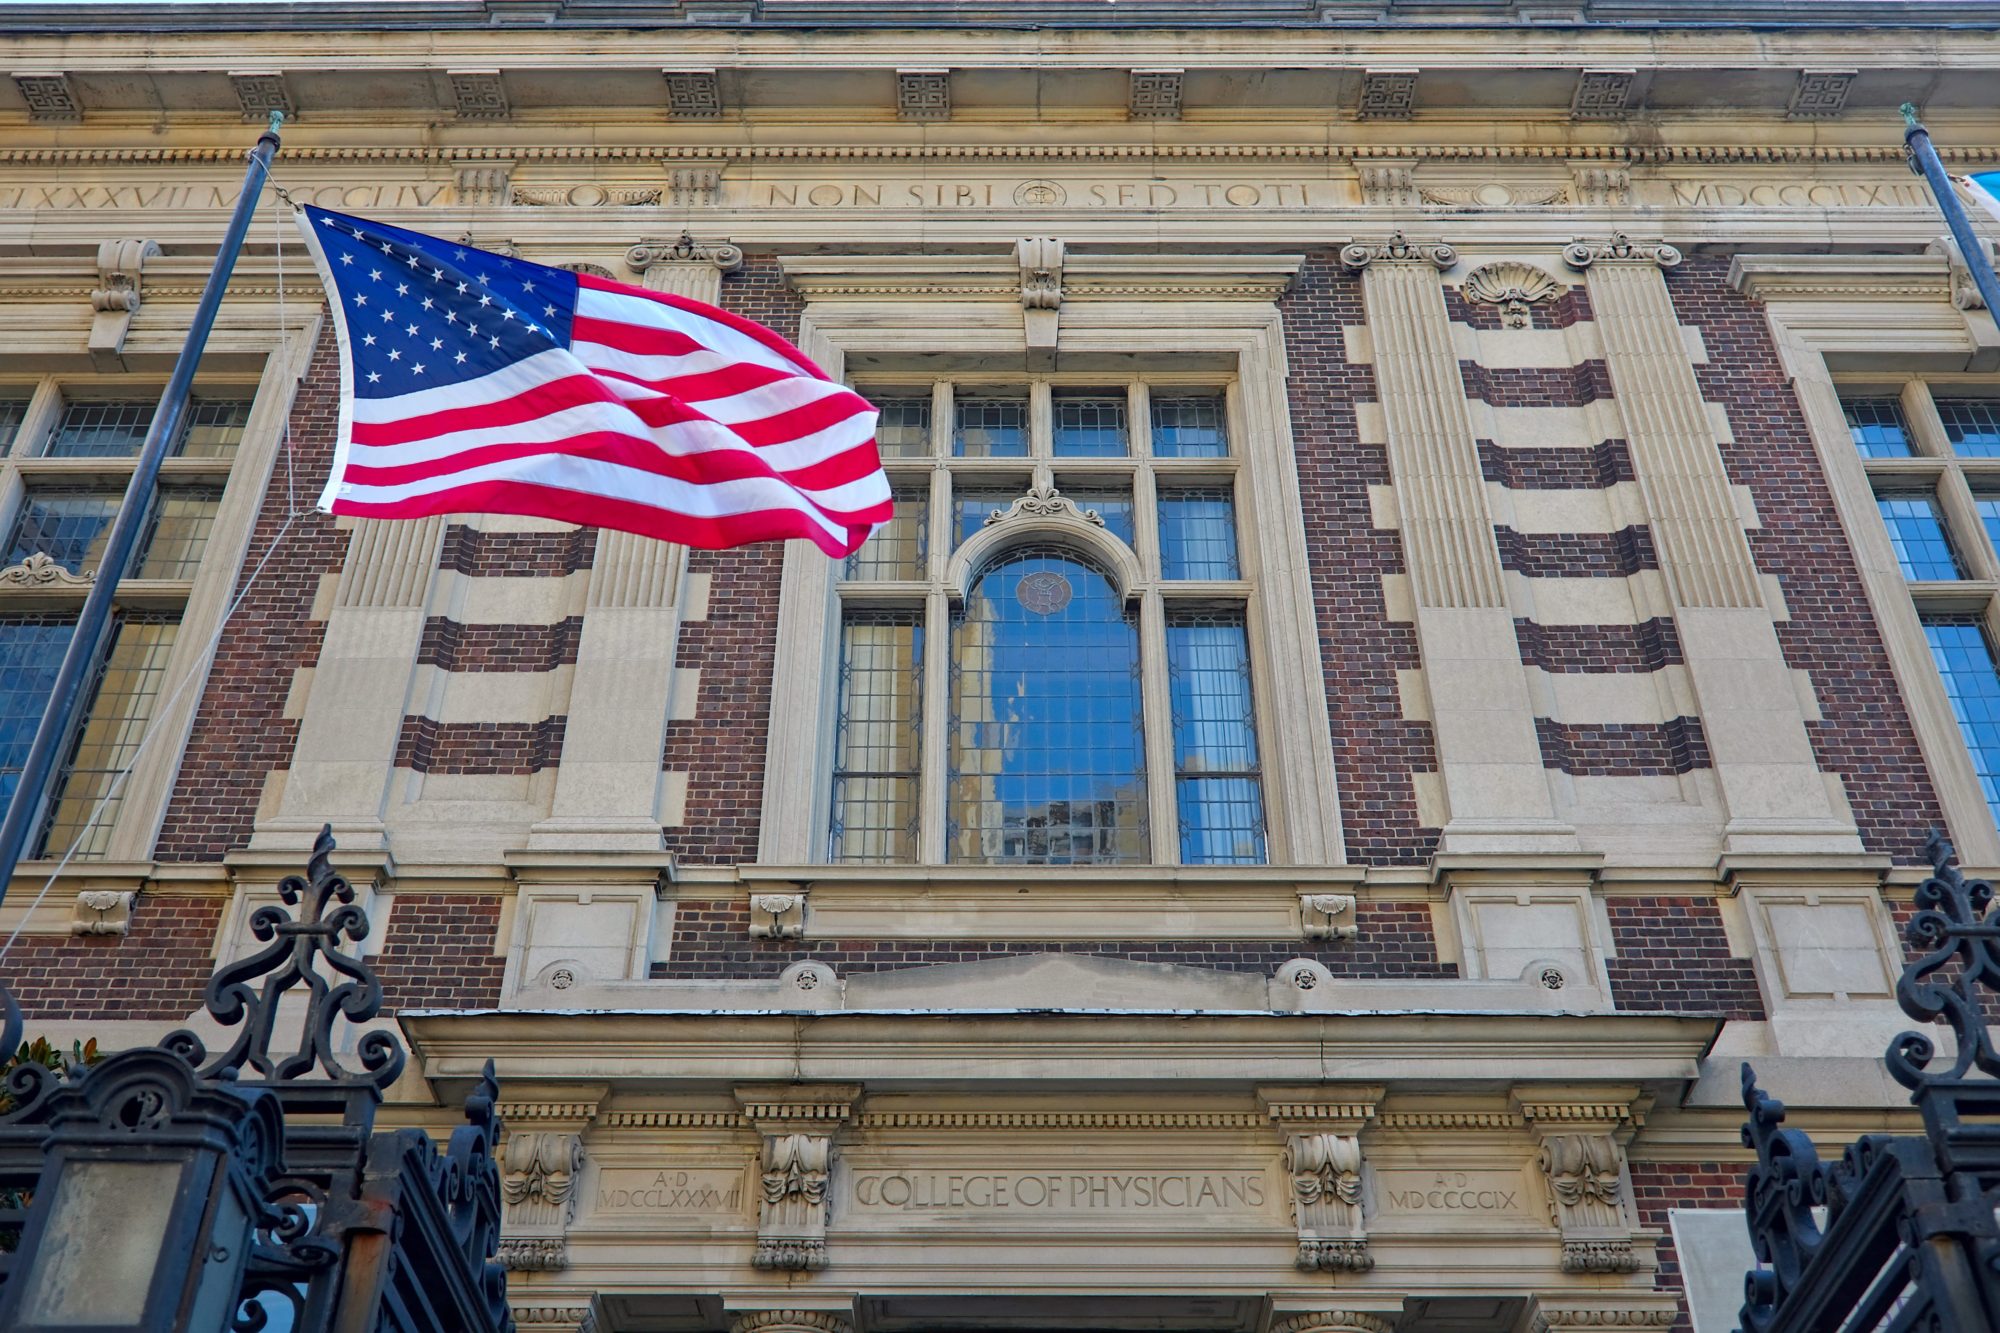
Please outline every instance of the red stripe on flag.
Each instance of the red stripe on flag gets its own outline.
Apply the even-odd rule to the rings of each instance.
[[[766,327],[705,303],[667,293],[655,292],[587,274],[578,274],[579,286],[647,300],[707,318],[754,339],[770,350],[784,357],[815,378],[826,380],[831,378],[794,345]]]

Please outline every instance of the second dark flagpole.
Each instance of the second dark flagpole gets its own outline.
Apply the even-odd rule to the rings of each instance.
[[[47,789],[61,751],[73,733],[97,669],[111,619],[117,586],[129,565],[152,504],[162,461],[179,438],[196,372],[238,256],[262,194],[270,163],[279,147],[282,112],[273,111],[268,127],[253,148],[242,188],[177,361],[157,407],[109,536],[92,586],[73,631],[0,829],[0,901],[4,897],[47,803]]]
[[[1924,176],[1946,221],[1957,247],[1990,314],[2000,320],[2000,281],[1996,277],[1987,248],[1975,233],[1926,129],[1917,117],[1913,105],[1906,103],[1900,107],[1906,121],[1905,143],[1913,171]]]

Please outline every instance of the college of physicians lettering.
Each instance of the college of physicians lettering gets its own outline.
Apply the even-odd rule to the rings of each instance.
[[[975,1210],[1118,1211],[1132,1209],[1204,1211],[1261,1210],[1269,1197],[1264,1176],[1258,1172],[1091,1174],[1052,1172],[947,1173],[941,1172],[861,1172],[853,1177],[850,1194],[857,1209],[874,1211]]]

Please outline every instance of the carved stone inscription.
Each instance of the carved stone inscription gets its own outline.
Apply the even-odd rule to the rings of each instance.
[[[861,1170],[852,1175],[848,1196],[858,1212],[965,1212],[984,1216],[999,1213],[1165,1213],[1183,1216],[1194,1213],[1264,1212],[1271,1193],[1261,1172],[970,1172]]]
[[[1520,1174],[1510,1172],[1407,1169],[1378,1170],[1374,1175],[1375,1215],[1396,1217],[1445,1216],[1463,1220],[1480,1218],[1511,1219],[1530,1214],[1530,1205]]]
[[[598,1172],[593,1199],[596,1213],[650,1218],[723,1214],[745,1214],[744,1172],[734,1170],[696,1169],[606,1168]]]

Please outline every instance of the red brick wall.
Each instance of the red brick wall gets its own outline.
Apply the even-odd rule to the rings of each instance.
[[[22,935],[8,952],[0,970],[19,1002],[32,1034],[34,1020],[183,1020],[201,1006],[204,987],[213,968],[212,952],[225,901],[147,895],[138,899],[127,936]]]
[[[1731,1018],[1763,1020],[1766,1016],[1751,960],[1732,957],[1718,906],[1711,898],[1611,897],[1605,901],[1618,956],[1607,962],[1615,1005],[1621,1010],[1647,1012],[1718,1013]]]
[[[707,619],[682,625],[676,664],[702,671],[694,719],[669,723],[662,760],[664,769],[689,773],[683,824],[666,831],[667,846],[689,864],[732,864],[756,859],[783,559],[782,545],[770,543],[722,552],[691,552],[689,569],[711,575]],[[785,286],[774,255],[750,255],[739,272],[724,276],[722,306],[796,340],[803,302]]]
[[[441,543],[438,567],[473,577],[558,577],[592,567],[597,534],[596,528],[577,528],[556,532],[482,532],[461,524],[447,525]]]
[[[1701,721],[1697,717],[1681,716],[1658,723],[1604,724],[1560,723],[1544,716],[1534,719],[1544,766],[1580,776],[1638,777],[1680,774],[1712,766]]]
[[[1925,831],[1943,821],[1851,553],[1844,544],[1830,492],[1794,392],[1783,374],[1760,304],[1741,296],[1727,283],[1728,259],[1702,255],[1666,274],[1679,319],[1700,329],[1708,357],[1697,373],[1706,399],[1725,405],[1735,441],[1721,450],[1732,481],[1750,488],[1762,524],[1749,537],[1757,565],[1780,580],[1791,619],[1777,625],[1787,663],[1810,672],[1824,718],[1806,725],[1821,767],[1841,775],[1866,845],[1904,862],[1921,862]]]
[[[426,717],[407,714],[402,720],[394,766],[424,773],[491,774],[529,774],[559,764],[567,719],[566,715],[555,715],[533,723],[503,722],[441,723]]]
[[[247,843],[267,772],[288,767],[296,737],[297,722],[281,716],[296,668],[314,665],[326,626],[309,618],[320,577],[341,567],[348,537],[311,506],[329,470],[338,408],[337,350],[330,322],[319,340],[293,406],[290,424],[296,496],[304,509],[223,630],[154,854],[165,862],[210,861]],[[277,538],[289,508],[284,457],[281,452],[255,524],[237,591]]]
[[[1315,251],[1280,304],[1286,329],[1292,419],[1312,583],[1348,857],[1359,864],[1420,865],[1436,847],[1438,829],[1419,826],[1411,773],[1437,769],[1431,727],[1402,718],[1395,672],[1422,666],[1413,625],[1388,622],[1381,576],[1404,571],[1400,536],[1371,526],[1367,487],[1390,482],[1385,448],[1360,444],[1353,403],[1377,397],[1371,368],[1346,363],[1341,328],[1365,324],[1359,278],[1340,269],[1330,252]]]
[[[1360,938],[1352,944],[1316,947],[1281,941],[1013,941],[1005,942],[888,940],[794,941],[750,939],[748,899],[685,900],[677,904],[671,949],[665,962],[655,964],[652,975],[661,978],[773,977],[798,961],[821,961],[844,975],[1047,953],[1064,953],[1269,974],[1291,958],[1308,957],[1321,961],[1335,977],[1457,977],[1457,965],[1439,963],[1427,905],[1363,902],[1356,908]]]
[[[465,624],[441,616],[427,619],[416,661],[454,672],[544,672],[577,662],[583,619],[576,615],[552,624]]]
[[[384,987],[386,1009],[391,1012],[422,1008],[483,1008],[498,1004],[505,959],[493,956],[502,907],[499,896],[423,894],[397,894],[381,951],[371,960]]]
[[[1657,1163],[1633,1163],[1630,1168],[1635,1201],[1641,1225],[1664,1233],[1657,1247],[1658,1270],[1655,1275],[1655,1289],[1681,1293],[1682,1272],[1669,1225],[1669,1213],[1676,1208],[1722,1208],[1743,1206],[1745,1164]],[[1690,1333],[1691,1324],[1686,1301],[1682,1298],[1673,1333]]]

